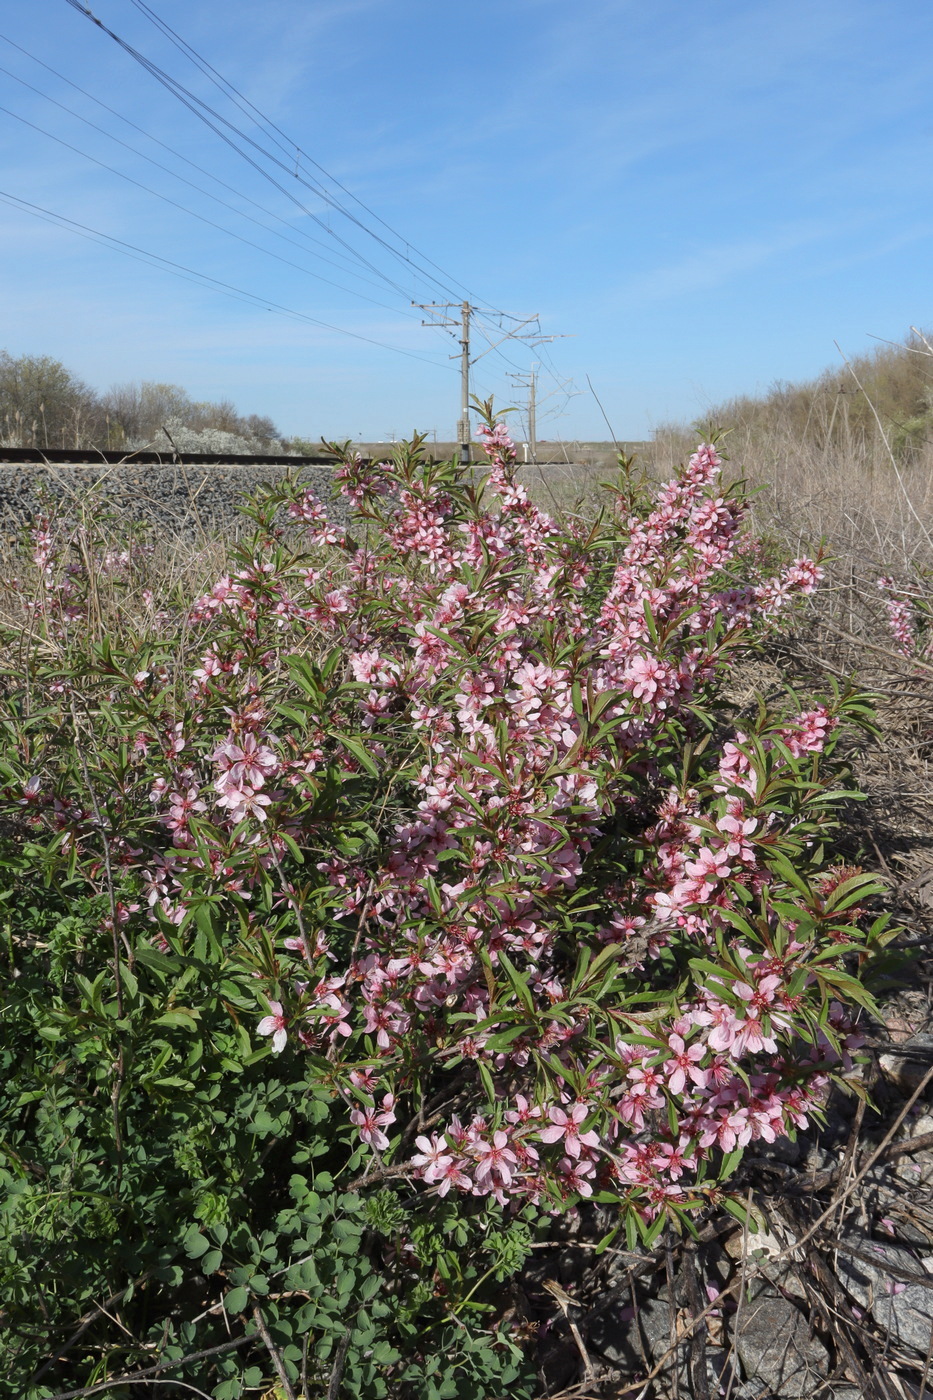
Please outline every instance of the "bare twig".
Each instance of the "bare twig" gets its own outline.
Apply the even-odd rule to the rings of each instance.
[[[347,1328],[338,1346],[327,1389],[325,1400],[338,1400],[339,1393],[352,1334],[351,1329]],[[305,1383],[305,1396],[303,1400],[307,1400],[307,1388]]]
[[[585,1383],[590,1384],[595,1377],[595,1372],[578,1327],[576,1323],[570,1315],[569,1308],[580,1306],[555,1280],[545,1279],[542,1286],[555,1298],[567,1322],[576,1346],[584,1365]]]
[[[667,1282],[669,1305],[669,1344],[675,1355],[675,1363],[672,1370],[672,1387],[674,1400],[679,1400],[680,1394],[680,1368],[677,1362],[676,1354],[678,1347],[677,1312],[677,1302],[675,1286],[673,1263],[673,1253],[670,1241],[670,1234],[668,1229],[664,1245],[665,1273]]]
[[[34,1386],[44,1377],[63,1356],[68,1353],[97,1319],[100,1313],[121,1300],[129,1287],[136,1288],[149,1279],[154,1270],[150,1269],[106,1299],[103,1304],[95,1303],[78,1321],[76,1329],[64,1344],[56,1349],[54,1357],[47,1360],[32,1376],[30,1384]]]
[[[850,373],[869,406],[878,428],[880,435],[905,501],[921,530],[928,545],[933,546],[933,540],[924,522],[916,510],[905,485],[879,415],[872,400],[863,387],[852,365],[837,342],[834,342]]]
[[[927,674],[933,675],[933,665],[914,657],[908,657],[889,648],[878,644],[867,638],[854,635],[828,618],[820,617],[820,624],[859,647],[865,647],[890,659],[898,661],[901,665],[920,670]]]
[[[933,1359],[933,1325],[931,1325],[930,1341],[928,1347],[923,1370],[919,1392],[919,1400],[926,1400],[927,1394],[927,1381]]]
[[[621,451],[618,441],[601,402],[599,399],[593,386],[589,375],[586,375],[587,383],[595,401],[605,422],[617,453]]]
[[[268,1330],[260,1308],[257,1303],[252,1310],[252,1314],[263,1342],[270,1356],[283,1389],[287,1400],[297,1400],[296,1394],[290,1380],[281,1355]]]
[[[933,1066],[931,1066],[908,1101],[904,1105],[879,1146],[862,1166],[844,1190],[798,1238],[768,1260],[769,1268],[790,1257],[812,1239],[826,1220],[835,1213],[842,1199],[847,1199],[861,1183],[867,1173],[880,1158],[911,1109],[933,1079]],[[743,1275],[720,1293],[715,1303],[711,1302],[698,1316],[687,1321],[685,1331],[689,1336],[706,1319],[723,1298],[733,1295],[740,1288],[744,1291],[747,1280],[762,1273],[762,1264],[745,1265],[743,1260]],[[669,1350],[651,1369],[646,1379],[651,1382],[663,1369],[672,1355]],[[622,1400],[643,1386],[643,1381],[634,1385],[622,1388],[615,1393],[614,1400]]]
[[[694,1329],[689,1339],[688,1363],[693,1400],[710,1400],[707,1368],[706,1347],[707,1327],[703,1325]],[[698,1245],[691,1237],[684,1241],[681,1272],[684,1282],[687,1302],[691,1318],[697,1317],[703,1309],[702,1298],[700,1293],[696,1258]]]
[[[80,1400],[123,1385],[136,1383],[156,1376],[165,1371],[176,1369],[189,1364],[223,1354],[239,1348],[255,1340],[255,1334],[248,1334],[237,1339],[172,1360],[160,1363],[152,1367],[119,1376],[112,1377],[106,1381],[90,1386],[57,1393],[48,1400]]]
[[[874,1158],[873,1165],[894,1160],[933,1148],[933,1132],[897,1143],[891,1143]],[[804,1176],[807,1193],[812,1194],[836,1184],[844,1175],[844,1166],[837,1166],[811,1176]]]
[[[732,1358],[737,1349],[741,1328],[743,1311],[747,1288],[747,1275],[749,1260],[749,1224],[752,1192],[748,1190],[745,1217],[743,1224],[742,1253],[740,1277],[738,1283],[738,1304],[728,1357],[730,1368],[725,1400],[730,1400],[737,1372],[737,1366]]]

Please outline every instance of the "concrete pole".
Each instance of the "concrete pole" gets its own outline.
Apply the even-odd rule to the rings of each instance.
[[[461,308],[461,416],[458,426],[458,439],[460,447],[460,465],[469,465],[471,459],[470,450],[471,439],[469,370],[470,366],[469,351],[470,319],[471,307],[468,301],[463,301]]]
[[[536,374],[534,369],[531,369],[529,377],[528,426],[529,440],[532,462],[536,461],[537,444],[536,433]]]

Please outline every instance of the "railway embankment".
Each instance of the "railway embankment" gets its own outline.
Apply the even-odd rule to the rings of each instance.
[[[246,497],[263,484],[278,485],[290,472],[316,491],[337,520],[341,517],[342,497],[331,502],[331,467],[292,459],[273,465],[256,461],[218,465],[182,460],[174,462],[70,463],[0,462],[0,528],[7,538],[33,519],[51,513],[78,518],[94,504],[126,522],[144,522],[177,535],[209,535],[237,533],[244,520],[238,509]]]

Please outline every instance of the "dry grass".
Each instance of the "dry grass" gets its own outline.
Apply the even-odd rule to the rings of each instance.
[[[114,639],[143,638],[163,633],[166,626],[177,631],[179,648],[184,647],[187,628],[184,619],[188,603],[209,588],[225,570],[230,542],[221,538],[192,540],[181,535],[142,529],[128,532],[124,521],[99,516],[89,500],[75,516],[51,519],[50,530],[53,546],[52,572],[49,581],[56,586],[74,569],[77,601],[82,605],[83,617],[77,625],[82,646]],[[70,627],[47,626],[42,619],[45,584],[33,558],[33,544],[25,530],[20,537],[0,538],[0,574],[6,585],[0,592],[0,666],[23,674],[29,655],[38,650],[47,662],[56,654],[63,659],[70,650]]]
[[[895,894],[933,865],[933,658],[904,658],[890,633],[878,579],[889,574],[929,600],[933,594],[933,342],[915,331],[902,346],[880,345],[872,354],[845,360],[808,383],[777,386],[759,399],[736,399],[708,411],[708,430],[720,429],[727,479],[744,479],[753,493],[752,524],[772,545],[776,555],[826,551],[827,581],[791,635],[773,647],[771,659],[786,680],[818,687],[829,679],[854,680],[876,695],[881,736],[877,745],[857,760],[858,778],[869,797],[853,826],[852,843],[891,879]],[[646,460],[651,475],[662,479],[694,448],[699,430],[678,424],[659,429]]]
[[[811,549],[825,538],[832,553],[862,567],[895,572],[917,563],[933,563],[933,542],[927,522],[933,523],[933,442],[924,445],[906,462],[899,462],[877,428],[874,433],[855,432],[823,444],[796,437],[789,425],[740,421],[727,429],[722,448],[727,458],[727,476],[744,478],[756,495],[752,519],[760,530],[778,533],[790,546]],[[655,474],[665,476],[690,448],[695,436],[682,430],[662,429],[652,447],[651,466]]]

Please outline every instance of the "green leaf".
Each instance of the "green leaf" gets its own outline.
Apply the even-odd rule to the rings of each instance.
[[[199,1013],[191,1009],[180,1010],[176,1009],[164,1013],[151,1023],[155,1026],[179,1027],[189,1031],[197,1029],[196,1023]]]
[[[348,753],[356,759],[359,764],[368,775],[373,778],[379,778],[379,769],[372,758],[363,745],[356,739],[343,733],[336,733],[335,736]]]
[[[150,944],[140,941],[135,949],[135,960],[154,971],[169,974],[177,973],[181,965],[177,958],[173,958],[154,948]]]
[[[722,1206],[742,1224],[746,1229],[754,1229],[755,1223],[750,1216],[745,1203],[734,1197],[724,1196],[721,1202]]]
[[[200,1231],[197,1226],[192,1225],[184,1237],[182,1243],[186,1253],[191,1259],[197,1259],[204,1255],[210,1247],[210,1242]]]
[[[497,1101],[497,1096],[490,1071],[485,1062],[481,1059],[477,1059],[476,1062],[482,1084],[487,1096],[490,1106],[494,1106]]]
[[[734,1174],[744,1155],[744,1148],[740,1147],[723,1156],[721,1167],[718,1176],[719,1180],[726,1180]]]
[[[827,912],[846,910],[861,899],[883,893],[883,888],[875,876],[868,874],[856,875],[839,884],[826,898],[825,905]]]
[[[401,1353],[395,1348],[385,1341],[380,1341],[373,1347],[372,1356],[375,1363],[379,1365],[391,1365],[401,1359]]]
[[[223,1301],[226,1312],[230,1315],[241,1314],[246,1308],[250,1297],[247,1288],[241,1286],[230,1290],[225,1295]]]
[[[138,994],[138,982],[136,977],[125,962],[119,961],[120,979],[124,989],[130,996],[135,998]]]

